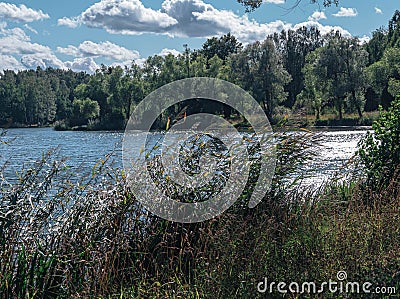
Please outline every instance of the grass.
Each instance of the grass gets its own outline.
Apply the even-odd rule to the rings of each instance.
[[[393,286],[400,290],[400,177],[398,172],[387,187],[372,191],[363,182],[362,175],[349,181],[332,181],[316,190],[295,184],[290,180],[295,169],[314,155],[317,150],[318,136],[307,132],[300,135],[280,134],[277,170],[271,191],[255,209],[246,208],[246,193],[225,213],[211,220],[195,224],[184,224],[169,222],[147,213],[133,196],[125,183],[124,175],[103,161],[85,178],[75,177],[65,166],[64,161],[57,161],[50,152],[30,168],[22,172],[19,183],[11,186],[2,183],[0,190],[0,298],[254,298],[266,298],[257,291],[257,284],[266,277],[271,281],[321,282],[336,278],[337,271],[346,270],[350,281],[369,281],[375,286]],[[346,298],[346,295],[323,293],[319,298]],[[308,294],[292,294],[293,298],[317,298]],[[267,294],[268,298],[291,297],[275,293]]]
[[[315,116],[311,116],[308,121],[316,126],[371,126],[373,122],[378,119],[379,115],[379,111],[375,111],[371,112],[364,112],[362,118],[359,118],[358,114],[344,114],[342,121],[338,119],[337,115],[333,114],[322,114],[319,120],[316,119]]]

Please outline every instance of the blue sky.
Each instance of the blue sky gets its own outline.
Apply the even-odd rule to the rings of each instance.
[[[367,39],[373,30],[386,25],[396,9],[400,7],[400,0],[341,0],[338,8],[334,6],[327,8],[317,4],[310,4],[308,0],[303,0],[297,7],[291,8],[297,0],[265,0],[261,7],[254,12],[246,14],[244,8],[234,0],[91,0],[87,1],[75,0],[62,1],[34,0],[0,2],[0,69],[11,69],[16,70],[48,66],[92,72],[102,63],[109,65],[129,65],[132,59],[140,63],[149,55],[170,53],[177,54],[183,50],[183,44],[188,44],[191,49],[199,48],[208,37],[221,35],[230,32],[236,36],[243,44],[264,39],[266,35],[284,29],[295,29],[302,25],[319,27],[322,32],[327,32],[333,29],[340,30],[345,34]]]

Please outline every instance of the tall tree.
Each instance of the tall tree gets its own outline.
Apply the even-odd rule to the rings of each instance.
[[[203,44],[202,48],[199,52],[205,55],[208,60],[212,58],[216,55],[225,62],[230,55],[238,53],[242,48],[242,44],[236,39],[237,38],[229,33],[219,38],[214,37],[209,39]]]
[[[302,27],[295,31],[293,30],[283,31],[279,34],[276,34],[272,36],[278,50],[282,55],[284,67],[288,72],[292,79],[285,87],[285,91],[288,92],[288,97],[284,104],[287,108],[292,108],[296,100],[297,95],[304,89],[304,75],[302,71],[305,64],[307,54],[322,46],[323,42],[323,38],[318,28],[314,27],[309,28],[305,27]]]
[[[247,46],[242,52],[232,58],[232,72],[236,77],[235,81],[239,83],[244,88],[251,91],[256,100],[260,102],[268,117],[271,119],[274,109],[286,99],[287,94],[284,90],[284,85],[290,81],[290,76],[283,66],[282,58],[277,51],[273,42],[271,39],[267,39],[263,42],[256,42]]]
[[[331,99],[339,115],[339,119],[343,119],[343,112],[346,101],[349,107],[353,106],[358,113],[359,117],[362,118],[362,111],[364,100],[363,94],[367,86],[364,75],[364,71],[368,61],[368,53],[361,47],[358,38],[345,38],[341,36],[339,32],[332,33],[327,38],[326,45],[316,50],[308,59],[308,65],[304,72],[309,72],[308,76],[313,77],[317,82],[306,88],[311,88],[315,87],[321,93],[325,94],[325,96]]]
[[[366,71],[368,81],[371,86],[374,90],[380,100],[380,102],[386,109],[394,97],[398,95],[398,88],[400,80],[400,53],[398,48],[388,48],[384,53],[382,59],[369,66]]]

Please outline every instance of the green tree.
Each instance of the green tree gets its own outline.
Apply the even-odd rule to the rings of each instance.
[[[330,34],[327,38],[326,45],[314,51],[308,58],[308,65],[305,69],[309,78],[314,78],[316,84],[308,81],[309,86],[305,88],[311,89],[315,87],[319,93],[324,94],[324,96],[331,100],[339,115],[339,119],[343,119],[343,112],[347,101],[348,107],[353,106],[361,119],[364,100],[364,93],[367,86],[365,78],[365,70],[368,60],[368,53],[360,46],[358,38],[344,38],[337,32]]]
[[[397,95],[397,86],[399,85],[400,77],[400,53],[398,48],[388,48],[384,53],[382,59],[369,66],[366,71],[368,82],[372,88],[373,88],[379,99],[381,99],[381,103],[386,109],[393,98],[393,97]]]
[[[78,126],[87,125],[89,121],[99,117],[100,113],[100,108],[98,102],[92,100],[88,98],[87,98],[83,100],[79,99],[75,99],[73,102],[73,112],[70,125],[73,126]]]
[[[307,56],[307,62],[303,69],[305,86],[303,90],[297,95],[296,104],[302,107],[310,108],[312,109],[317,120],[320,119],[321,111],[322,107],[327,104],[326,100],[330,96],[323,89],[319,88],[320,80],[319,76],[317,76],[315,72],[313,63],[317,60],[320,50],[316,50]]]
[[[237,38],[229,33],[219,38],[215,37],[209,39],[203,44],[202,48],[199,52],[203,54],[209,60],[213,58],[216,54],[224,63],[230,55],[238,53],[243,48],[242,44],[236,39]]]
[[[274,109],[286,99],[287,94],[284,90],[284,86],[291,80],[290,76],[284,68],[281,55],[277,51],[273,42],[271,39],[267,39],[263,42],[256,42],[247,46],[243,51],[232,57],[232,74],[235,74],[234,82],[238,83],[246,90],[250,91],[254,97],[262,106],[268,117],[271,119]]]
[[[387,32],[388,31],[383,28],[379,28],[381,29],[376,30],[372,33],[372,37],[370,41],[367,43],[365,47],[369,54],[369,64],[373,64],[381,59],[383,55],[388,42],[387,41]]]
[[[317,27],[313,27],[309,28],[303,27],[295,31],[293,30],[283,31],[279,34],[275,33],[272,37],[278,50],[282,56],[284,66],[290,75],[292,79],[285,87],[285,91],[288,92],[288,97],[284,104],[287,107],[292,108],[296,100],[297,95],[304,89],[304,81],[305,79],[302,70],[305,64],[307,54],[322,46],[324,39]]]

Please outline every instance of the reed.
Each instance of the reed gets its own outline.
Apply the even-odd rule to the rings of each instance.
[[[400,238],[399,171],[392,179],[389,185],[379,190],[370,190],[361,177],[357,180],[327,183],[316,190],[300,184],[301,178],[292,177],[296,170],[315,154],[318,136],[305,132],[301,134],[279,134],[277,171],[271,191],[255,209],[248,209],[244,203],[248,200],[247,192],[225,213],[211,220],[195,224],[182,224],[165,221],[146,212],[127,187],[123,173],[113,168],[108,156],[85,176],[79,177],[50,151],[34,164],[22,171],[18,183],[10,185],[3,182],[0,192],[0,298],[263,298],[257,291],[257,283],[267,277],[275,281],[324,281],[335,277],[339,270],[347,271],[352,280],[369,281],[377,285],[400,287]],[[297,294],[292,296],[299,298],[309,296]],[[279,293],[270,296],[279,298]]]

